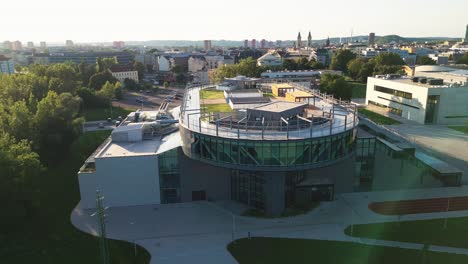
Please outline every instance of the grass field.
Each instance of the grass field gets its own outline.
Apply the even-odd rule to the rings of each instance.
[[[202,108],[205,107],[204,112],[233,112],[233,111],[229,105],[230,104],[224,103],[220,103],[222,104],[206,104],[202,105]]]
[[[34,183],[38,191],[35,195],[36,206],[33,215],[27,219],[18,219],[5,225],[8,217],[8,212],[4,212],[0,221],[0,225],[9,227],[0,233],[0,263],[31,264],[46,264],[65,263],[69,264],[100,263],[99,243],[97,238],[77,230],[70,222],[70,213],[80,199],[77,176],[77,172],[85,158],[109,135],[110,131],[97,131],[87,133],[81,136],[73,143],[69,156],[52,168],[50,168],[38,179]],[[137,257],[134,257],[134,245],[126,242],[110,240],[109,243],[111,263],[116,264],[122,264],[149,263],[149,254],[139,246]]]
[[[211,89],[202,89],[200,92],[200,99],[220,99],[224,98],[224,94],[223,91]]]
[[[110,107],[106,107],[104,108],[92,108],[84,109],[83,114],[84,118],[85,117],[86,121],[94,121],[105,120],[110,117],[111,117],[111,112]],[[123,118],[125,118],[129,113],[133,111],[133,110],[120,107],[117,107],[113,106],[112,109],[112,118],[115,119],[119,116]]]
[[[463,125],[465,126],[449,126],[449,128],[450,128],[457,131],[461,132],[465,134],[468,134],[468,125]]]
[[[353,81],[348,81],[348,83],[352,88],[352,97],[350,98],[365,98],[366,96],[366,83],[355,82]]]
[[[392,222],[373,224],[353,225],[353,236],[396,241],[412,242],[425,244],[427,243],[435,245],[448,246],[453,247],[468,248],[468,217],[461,217],[459,218],[451,218],[447,219],[447,228],[444,230],[444,225],[445,219],[438,219],[411,221]],[[345,231],[346,234],[351,235],[351,227],[347,227]]]
[[[255,237],[250,240],[246,239],[240,239],[228,245],[228,250],[240,264],[279,264],[290,263],[299,264],[303,263],[336,264],[412,264],[419,263],[432,264],[439,263],[444,264],[467,263],[468,256],[417,250],[368,245],[349,242],[344,242],[320,240],[293,239],[281,238],[265,238]]]
[[[388,125],[398,124],[402,123],[398,121],[388,117],[382,115],[363,108],[359,108],[358,110],[360,114],[362,114],[377,124],[384,125]]]

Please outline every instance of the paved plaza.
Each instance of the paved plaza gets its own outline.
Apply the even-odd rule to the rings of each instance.
[[[288,218],[263,219],[241,216],[234,214],[215,203],[209,202],[201,202],[109,208],[107,214],[107,231],[110,238],[125,240],[142,246],[148,250],[152,256],[151,263],[237,263],[225,248],[232,240],[234,234],[235,239],[248,236],[248,231],[253,236],[281,237],[347,241],[353,241],[361,243],[421,249],[423,245],[412,243],[405,243],[348,237],[344,233],[344,229],[350,224],[383,222],[384,221],[413,220],[428,219],[446,217],[468,216],[468,211],[458,211],[399,216],[390,216],[378,215],[368,209],[368,204],[372,202],[402,199],[410,199],[459,196],[468,195],[468,186],[456,187],[399,191],[389,191],[345,194],[338,196],[336,200],[331,202],[322,202],[320,206],[307,214]],[[73,224],[82,231],[96,235],[97,231],[96,218],[90,216],[93,210],[82,210],[79,203],[72,213],[71,218]],[[462,249],[431,246],[431,250],[468,254],[468,250]]]

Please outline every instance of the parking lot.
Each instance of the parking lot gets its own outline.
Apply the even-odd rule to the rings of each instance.
[[[184,92],[184,88],[167,87],[169,88],[160,88],[155,91],[130,91],[124,94],[124,98],[118,101],[114,101],[112,105],[130,109],[153,110],[158,110],[160,106],[166,99],[169,103],[169,109],[179,106],[183,97]]]

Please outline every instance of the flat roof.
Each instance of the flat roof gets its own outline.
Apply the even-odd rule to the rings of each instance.
[[[281,88],[293,88],[295,87],[287,83],[281,83],[279,84],[273,84],[272,87]]]
[[[232,97],[228,99],[234,104],[246,104],[257,103],[261,104],[262,103],[266,103],[270,102],[270,99],[266,97]]]
[[[177,147],[181,146],[181,138],[178,130],[162,137],[156,137],[152,139],[148,140],[144,140],[135,142],[116,142],[110,141],[100,152],[96,154],[95,158],[127,157],[130,156],[139,156],[158,155]]]
[[[238,93],[257,93],[261,92],[257,89],[236,89],[238,90],[226,91],[229,93],[235,93],[233,94]]]
[[[277,101],[262,105],[252,108],[252,109],[256,110],[272,112],[281,112],[297,108],[298,107],[305,106],[308,104],[304,103],[291,102],[283,101]]]
[[[307,92],[299,90],[296,90],[292,92],[287,92],[287,94],[289,94],[295,97],[313,97],[315,96]]]
[[[392,79],[386,79],[373,77],[369,77],[371,78],[379,80],[394,82],[416,86],[428,88],[450,88],[450,86],[446,84],[440,85],[431,85],[427,83],[426,84],[418,82],[413,82],[411,78],[404,77],[400,78]],[[416,76],[419,77],[424,77],[422,76]]]

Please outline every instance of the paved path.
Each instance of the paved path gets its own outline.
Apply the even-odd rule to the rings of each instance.
[[[372,105],[367,105],[366,108],[370,110],[399,121],[401,122],[401,124],[395,125],[387,125],[383,126],[412,143],[418,146],[431,155],[450,164],[463,171],[464,176],[462,180],[463,184],[468,184],[468,135],[458,131],[451,129],[444,125],[423,125],[388,112],[383,108]]]
[[[108,212],[107,227],[109,237],[134,242],[146,248],[152,256],[151,263],[236,263],[234,259],[226,249],[227,244],[231,242],[234,230],[234,238],[247,237],[248,232],[255,236],[281,237],[347,241],[407,248],[422,248],[422,244],[404,243],[357,238],[346,236],[342,230],[351,224],[381,222],[398,220],[398,216],[387,216],[379,215],[369,210],[367,206],[369,202],[386,200],[423,198],[464,195],[468,194],[468,187],[441,188],[401,191],[392,191],[365,193],[352,193],[339,196],[337,200],[332,202],[324,202],[317,208],[308,214],[293,217],[274,219],[262,219],[238,216],[234,216],[228,211],[214,203],[202,202],[110,208]],[[71,218],[73,224],[80,229],[91,234],[97,234],[96,219],[90,216],[93,210],[82,210],[79,204],[72,213]],[[411,215],[402,216],[399,220],[413,220],[460,216],[468,216],[468,211]],[[468,254],[466,249],[461,249],[431,246],[432,250]]]

